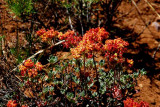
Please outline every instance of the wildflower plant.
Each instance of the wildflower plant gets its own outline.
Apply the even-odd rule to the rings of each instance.
[[[48,64],[44,65],[34,59],[27,59],[23,64],[19,66],[19,69],[22,80],[23,85],[21,87],[21,91],[23,91],[28,98],[33,99],[36,103],[36,105],[47,106],[53,106],[51,105],[60,106],[96,106],[122,106],[128,104],[124,100],[129,93],[129,91],[134,89],[134,85],[136,84],[136,78],[140,76],[145,74],[145,70],[140,70],[134,73],[127,73],[128,69],[132,68],[134,61],[130,59],[123,57],[123,53],[125,53],[129,44],[129,43],[119,38],[113,40],[109,39],[109,33],[103,28],[97,27],[99,28],[93,28],[88,31],[81,37],[73,31],[69,30],[65,33],[59,32],[55,30],[47,31],[43,29],[39,30],[36,34],[43,40],[46,36],[46,40],[51,39],[58,38],[61,40],[65,40],[64,47],[69,48],[73,57],[68,59],[58,58],[57,56],[51,55],[48,59]],[[103,59],[97,60],[97,54],[103,55]],[[24,106],[24,103],[19,104]]]
[[[55,30],[51,29],[46,31],[45,29],[39,29],[41,30],[37,31],[36,35],[37,33],[37,37],[38,36],[41,38],[42,42],[48,42],[53,40],[55,43],[55,41],[58,37],[59,40],[65,40],[64,44],[63,42],[63,47],[67,48],[71,48],[77,46],[79,42],[80,42],[82,38],[81,36],[76,36],[79,34],[74,31],[69,30],[66,32],[65,33],[59,32]],[[51,42],[50,43],[51,45]]]

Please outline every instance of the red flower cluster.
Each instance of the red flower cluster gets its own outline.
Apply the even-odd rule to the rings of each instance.
[[[69,47],[73,47],[78,45],[79,41],[81,41],[82,37],[76,36],[74,31],[69,30],[65,33],[64,34],[61,32],[59,32],[55,30],[51,29],[47,31],[44,29],[40,29],[39,32],[38,30],[36,34],[42,39],[43,43],[44,42],[57,36],[59,36],[57,37],[61,40],[65,40],[64,44],[63,42],[64,47],[69,48]]]
[[[7,107],[17,107],[18,103],[16,103],[16,100],[9,100],[7,104]]]
[[[47,31],[43,29],[41,29],[35,33],[43,40],[41,41],[48,41],[46,40],[51,39],[59,34],[59,32],[53,29],[51,29]]]
[[[124,41],[120,38],[116,38],[118,39],[111,40],[107,40],[105,41],[105,45],[103,45],[103,50],[106,52],[105,57],[106,55],[109,59],[109,61],[113,61],[122,62],[124,61],[122,56],[125,51],[126,51],[126,46],[130,45],[129,44],[128,42]]]
[[[76,48],[72,48],[71,51],[72,54],[74,58],[78,58],[82,55],[80,54],[83,54],[87,53],[88,56],[92,55],[92,52],[95,51],[99,51],[101,50],[103,46],[102,41],[103,40],[108,38],[108,34],[110,34],[103,28],[97,27],[99,28],[91,29],[85,33],[82,39],[82,42],[81,40]]]
[[[76,36],[74,31],[68,30],[67,32],[63,34],[62,32],[59,32],[58,38],[61,40],[65,40],[65,43],[64,41],[63,46],[67,48],[77,46],[78,44],[82,39],[82,37],[78,36]],[[78,35],[78,34],[77,33],[77,35]]]
[[[123,101],[124,105],[124,107],[149,107],[149,104],[143,101],[142,101],[139,103],[135,102],[130,98],[127,99]]]
[[[24,62],[25,63],[19,66],[19,71],[20,69],[21,73],[22,76],[27,75],[27,71],[28,71],[28,75],[29,77],[33,77],[37,76],[38,72],[36,71],[41,71],[43,69],[43,65],[39,62],[38,61],[35,65],[34,62],[30,59],[29,59]]]

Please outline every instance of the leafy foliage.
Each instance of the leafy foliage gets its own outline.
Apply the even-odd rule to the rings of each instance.
[[[25,18],[24,16],[27,16],[34,12],[33,5],[33,1],[31,0],[6,0],[10,9],[11,9],[13,13],[16,13],[14,14],[20,17]]]

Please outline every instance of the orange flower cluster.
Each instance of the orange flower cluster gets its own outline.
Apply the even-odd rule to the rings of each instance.
[[[67,32],[63,34],[62,32],[59,32],[58,38],[61,40],[65,40],[65,43],[64,41],[63,46],[67,48],[77,46],[78,44],[82,39],[82,37],[78,36],[76,36],[74,31],[68,30]],[[78,34],[77,33],[77,35],[78,35]]]
[[[91,55],[93,51],[99,51],[101,50],[103,45],[102,42],[103,40],[108,38],[108,34],[110,34],[103,28],[98,27],[98,28],[93,29],[95,28],[93,28],[86,32],[83,37],[82,40],[82,42],[81,40],[76,48],[72,48],[71,51],[72,54],[74,58],[78,58],[83,54],[87,54],[89,56]]]
[[[18,105],[18,103],[16,103],[16,100],[9,100],[7,104],[7,107],[17,107]]]
[[[107,40],[105,41],[105,45],[103,45],[103,51],[107,52],[105,53],[105,57],[106,55],[109,59],[109,61],[116,61],[122,63],[124,61],[122,56],[123,54],[126,50],[127,48],[125,47],[129,45],[129,43],[125,41],[124,41],[120,38],[116,38],[118,39],[111,40]]]
[[[134,61],[132,60],[134,59],[127,59],[127,63],[129,64],[129,67],[133,66]]]
[[[38,71],[41,71],[43,69],[43,65],[40,62],[38,62],[35,65],[34,62],[31,59],[26,60],[24,63],[25,63],[19,66],[19,69],[21,71],[21,74],[22,76],[27,75],[27,73],[28,73],[28,75],[29,77],[36,77],[38,73]],[[28,71],[28,72],[27,72]]]
[[[43,69],[43,65],[39,62],[38,61],[35,65],[35,68],[39,71],[41,71]]]
[[[72,36],[76,35],[75,34],[75,32],[70,30],[68,30],[64,35],[61,31],[58,36],[58,37],[60,40],[64,40],[65,39],[69,36],[71,35]]]
[[[34,66],[34,62],[30,59],[29,59],[25,61],[24,64],[25,67],[32,68]]]
[[[47,31],[44,29],[41,29],[35,33],[43,40],[41,41],[48,41],[46,40],[51,39],[59,34],[59,32],[53,29],[51,29]]]
[[[28,72],[28,76],[30,77],[34,76],[32,77],[36,77],[38,73],[37,70],[38,69],[32,68],[34,69],[29,69]]]
[[[140,103],[135,102],[130,98],[127,99],[123,101],[124,105],[124,107],[149,107],[149,104],[145,102],[141,101]]]

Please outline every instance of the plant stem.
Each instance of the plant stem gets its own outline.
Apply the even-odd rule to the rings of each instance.
[[[18,29],[18,21],[15,22],[17,23],[16,30],[16,37],[17,41],[16,44],[16,48],[17,54],[16,52],[17,56],[16,56],[18,59],[19,51],[19,42]]]
[[[83,23],[82,16],[83,5],[83,1],[81,0],[80,3],[81,15],[79,16],[80,20],[80,22],[82,33],[81,33],[83,37],[84,33]]]
[[[76,59],[76,62],[80,71],[80,87],[81,85],[82,79],[82,75],[81,72],[82,74],[80,67],[80,61]]]
[[[96,79],[98,82],[98,73],[96,65],[95,57],[93,53],[93,61],[96,72]]]
[[[95,58],[94,52],[93,54],[93,61],[96,72],[96,76],[97,84],[97,89],[98,97],[98,101],[100,99],[100,95],[99,91],[100,85],[98,78],[99,78],[97,68]],[[100,105],[99,106],[102,104],[99,102]]]
[[[85,52],[83,55],[84,60],[83,58],[84,64],[84,74],[86,72],[85,61]]]
[[[1,27],[1,35],[2,33],[1,37],[2,37],[0,40],[0,57],[2,54],[2,43],[3,35],[3,31],[2,20],[1,21],[0,25]],[[0,18],[1,20],[1,15]]]

